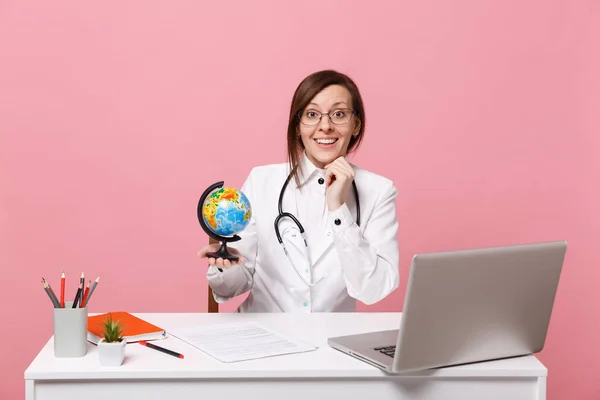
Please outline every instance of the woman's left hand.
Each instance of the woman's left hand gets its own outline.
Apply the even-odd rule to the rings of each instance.
[[[348,194],[354,178],[354,171],[352,167],[342,155],[331,163],[325,166],[326,174],[326,182],[327,186],[326,193],[327,206],[330,211],[335,211],[345,203]]]

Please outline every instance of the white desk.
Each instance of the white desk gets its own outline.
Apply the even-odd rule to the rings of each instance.
[[[26,400],[70,399],[85,400],[108,399],[237,399],[284,400],[349,399],[425,399],[545,400],[547,369],[533,356],[431,370],[399,376],[387,374],[378,369],[331,348],[326,343],[327,337],[395,328],[399,327],[400,313],[309,314],[238,314],[234,313],[214,314],[201,313],[197,314],[135,314],[166,329],[208,324],[214,321],[225,322],[244,320],[254,320],[276,331],[311,342],[319,347],[318,351],[233,363],[222,363],[174,337],[155,342],[185,355],[183,360],[144,347],[136,343],[128,344],[125,362],[121,367],[100,367],[98,360],[97,348],[90,343],[86,357],[71,359],[54,358],[52,339],[44,346],[25,372]]]

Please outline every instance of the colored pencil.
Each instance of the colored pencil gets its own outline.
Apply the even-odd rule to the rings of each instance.
[[[153,344],[148,342],[144,340],[140,340],[139,343],[142,345],[170,355],[183,359],[185,357],[181,354]]]
[[[77,305],[81,298],[83,292],[84,282],[84,276],[83,271],[80,280],[80,282],[75,298],[73,302],[72,308],[77,308]]]
[[[54,308],[60,308],[60,304],[56,298],[57,297],[53,296],[51,291],[50,291],[48,283],[46,282],[44,278],[42,278],[42,281],[41,281],[46,292],[48,296],[53,304]]]
[[[60,303],[51,286],[45,279],[45,278],[42,277],[42,281],[46,284],[51,295],[54,303],[58,304],[58,307],[60,307]]]
[[[60,304],[61,308],[64,308],[65,304],[64,302],[65,296],[65,274],[63,270],[61,278],[61,287]]]
[[[85,306],[85,305],[90,288],[91,280],[89,280],[86,288],[82,297],[82,299],[80,303],[80,308],[86,307]]]
[[[87,305],[88,304],[97,285],[99,280],[99,275],[97,278],[90,289],[89,293],[87,297],[85,305]]]

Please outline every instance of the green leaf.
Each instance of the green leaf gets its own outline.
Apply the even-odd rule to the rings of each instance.
[[[119,342],[122,340],[122,336],[124,329],[120,322],[120,320],[114,321],[110,312],[105,318],[104,322],[100,324],[103,328],[103,333],[102,331],[103,337],[105,342],[110,343]]]

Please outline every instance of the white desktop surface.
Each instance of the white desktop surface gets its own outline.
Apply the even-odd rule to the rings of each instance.
[[[197,399],[203,396],[267,400],[283,397],[287,400],[331,398],[416,399],[482,399],[545,400],[547,368],[534,356],[530,356],[423,371],[399,375],[391,375],[329,347],[326,342],[328,337],[398,328],[402,313],[249,314],[226,313],[218,314],[160,314],[134,313],[138,316],[167,330],[207,324],[246,321],[255,321],[279,333],[306,341],[319,347],[316,351],[272,357],[234,363],[222,363],[175,337],[153,342],[183,354],[185,358],[181,359],[147,348],[137,343],[127,344],[125,363],[119,367],[102,367],[99,363],[96,345],[89,343],[86,356],[79,358],[54,358],[52,339],[44,346],[25,372],[26,400],[67,399],[128,399],[133,398],[156,399]]]

